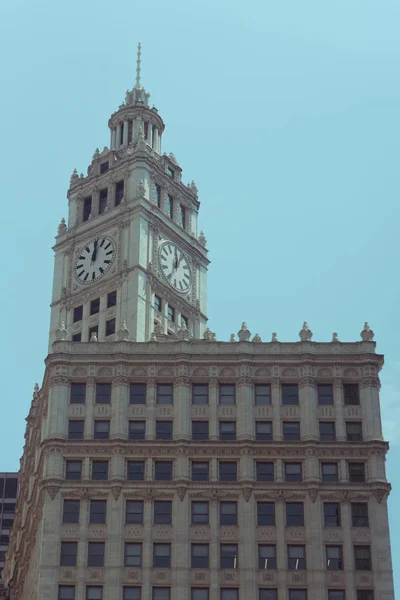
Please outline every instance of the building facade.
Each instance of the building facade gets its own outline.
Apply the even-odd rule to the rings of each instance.
[[[359,342],[341,343],[335,334],[330,342],[315,342],[305,322],[295,343],[280,343],[275,334],[267,344],[243,325],[229,342],[220,342],[207,326],[207,254],[205,236],[196,230],[199,206],[196,184],[182,185],[180,168],[174,156],[160,153],[164,124],[140,83],[140,51],[137,82],[110,121],[111,147],[95,153],[86,177],[73,173],[69,190],[69,223],[61,222],[56,240],[49,348],[43,385],[34,389],[20,474],[20,494],[4,575],[13,600],[314,600],[390,600],[394,599],[387,509],[388,485],[384,465],[388,446],[382,436],[379,399],[379,374],[384,358],[375,352],[374,334],[366,323]]]
[[[0,599],[6,598],[6,591],[1,574],[5,564],[5,556],[8,548],[10,532],[12,527],[15,513],[16,502],[18,482],[18,473],[0,473]]]

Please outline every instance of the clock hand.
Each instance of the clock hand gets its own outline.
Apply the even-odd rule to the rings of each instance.
[[[95,240],[94,243],[94,248],[91,259],[91,264],[93,264],[95,262],[97,254],[97,250],[98,240]]]

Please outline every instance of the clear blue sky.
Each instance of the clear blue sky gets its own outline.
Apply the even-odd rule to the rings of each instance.
[[[108,118],[123,100],[126,89],[134,84],[137,41],[143,43],[143,83],[167,125],[162,150],[174,152],[184,170],[184,181],[196,180],[202,204],[200,223],[205,232],[210,252],[209,291],[210,327],[225,341],[246,320],[250,330],[268,341],[273,330],[283,342],[296,340],[303,320],[307,320],[316,340],[330,340],[334,330],[343,341],[358,340],[365,319],[376,333],[377,351],[386,355],[381,394],[385,436],[392,443],[386,467],[394,489],[390,497],[393,562],[400,565],[400,514],[394,510],[400,501],[400,434],[399,256],[400,60],[400,4],[395,0],[278,0],[222,0],[85,1],[11,0],[0,7],[1,95],[1,204],[2,292],[0,296],[2,321],[2,417],[0,423],[0,471],[18,469],[26,417],[35,380],[41,383],[47,346],[53,262],[52,246],[60,218],[67,213],[66,192],[73,167],[85,173],[95,148],[109,144]]]

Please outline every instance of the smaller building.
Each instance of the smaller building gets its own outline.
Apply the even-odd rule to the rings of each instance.
[[[2,573],[5,563],[5,555],[8,548],[9,538],[15,514],[18,480],[18,473],[0,473],[0,599],[6,598],[6,589],[2,577]]]

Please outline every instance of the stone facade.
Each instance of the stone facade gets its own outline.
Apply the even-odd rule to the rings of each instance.
[[[5,555],[8,547],[9,537],[13,522],[15,511],[17,493],[18,473],[0,473],[0,599],[7,597],[6,596],[6,592],[1,575],[5,560]]]

